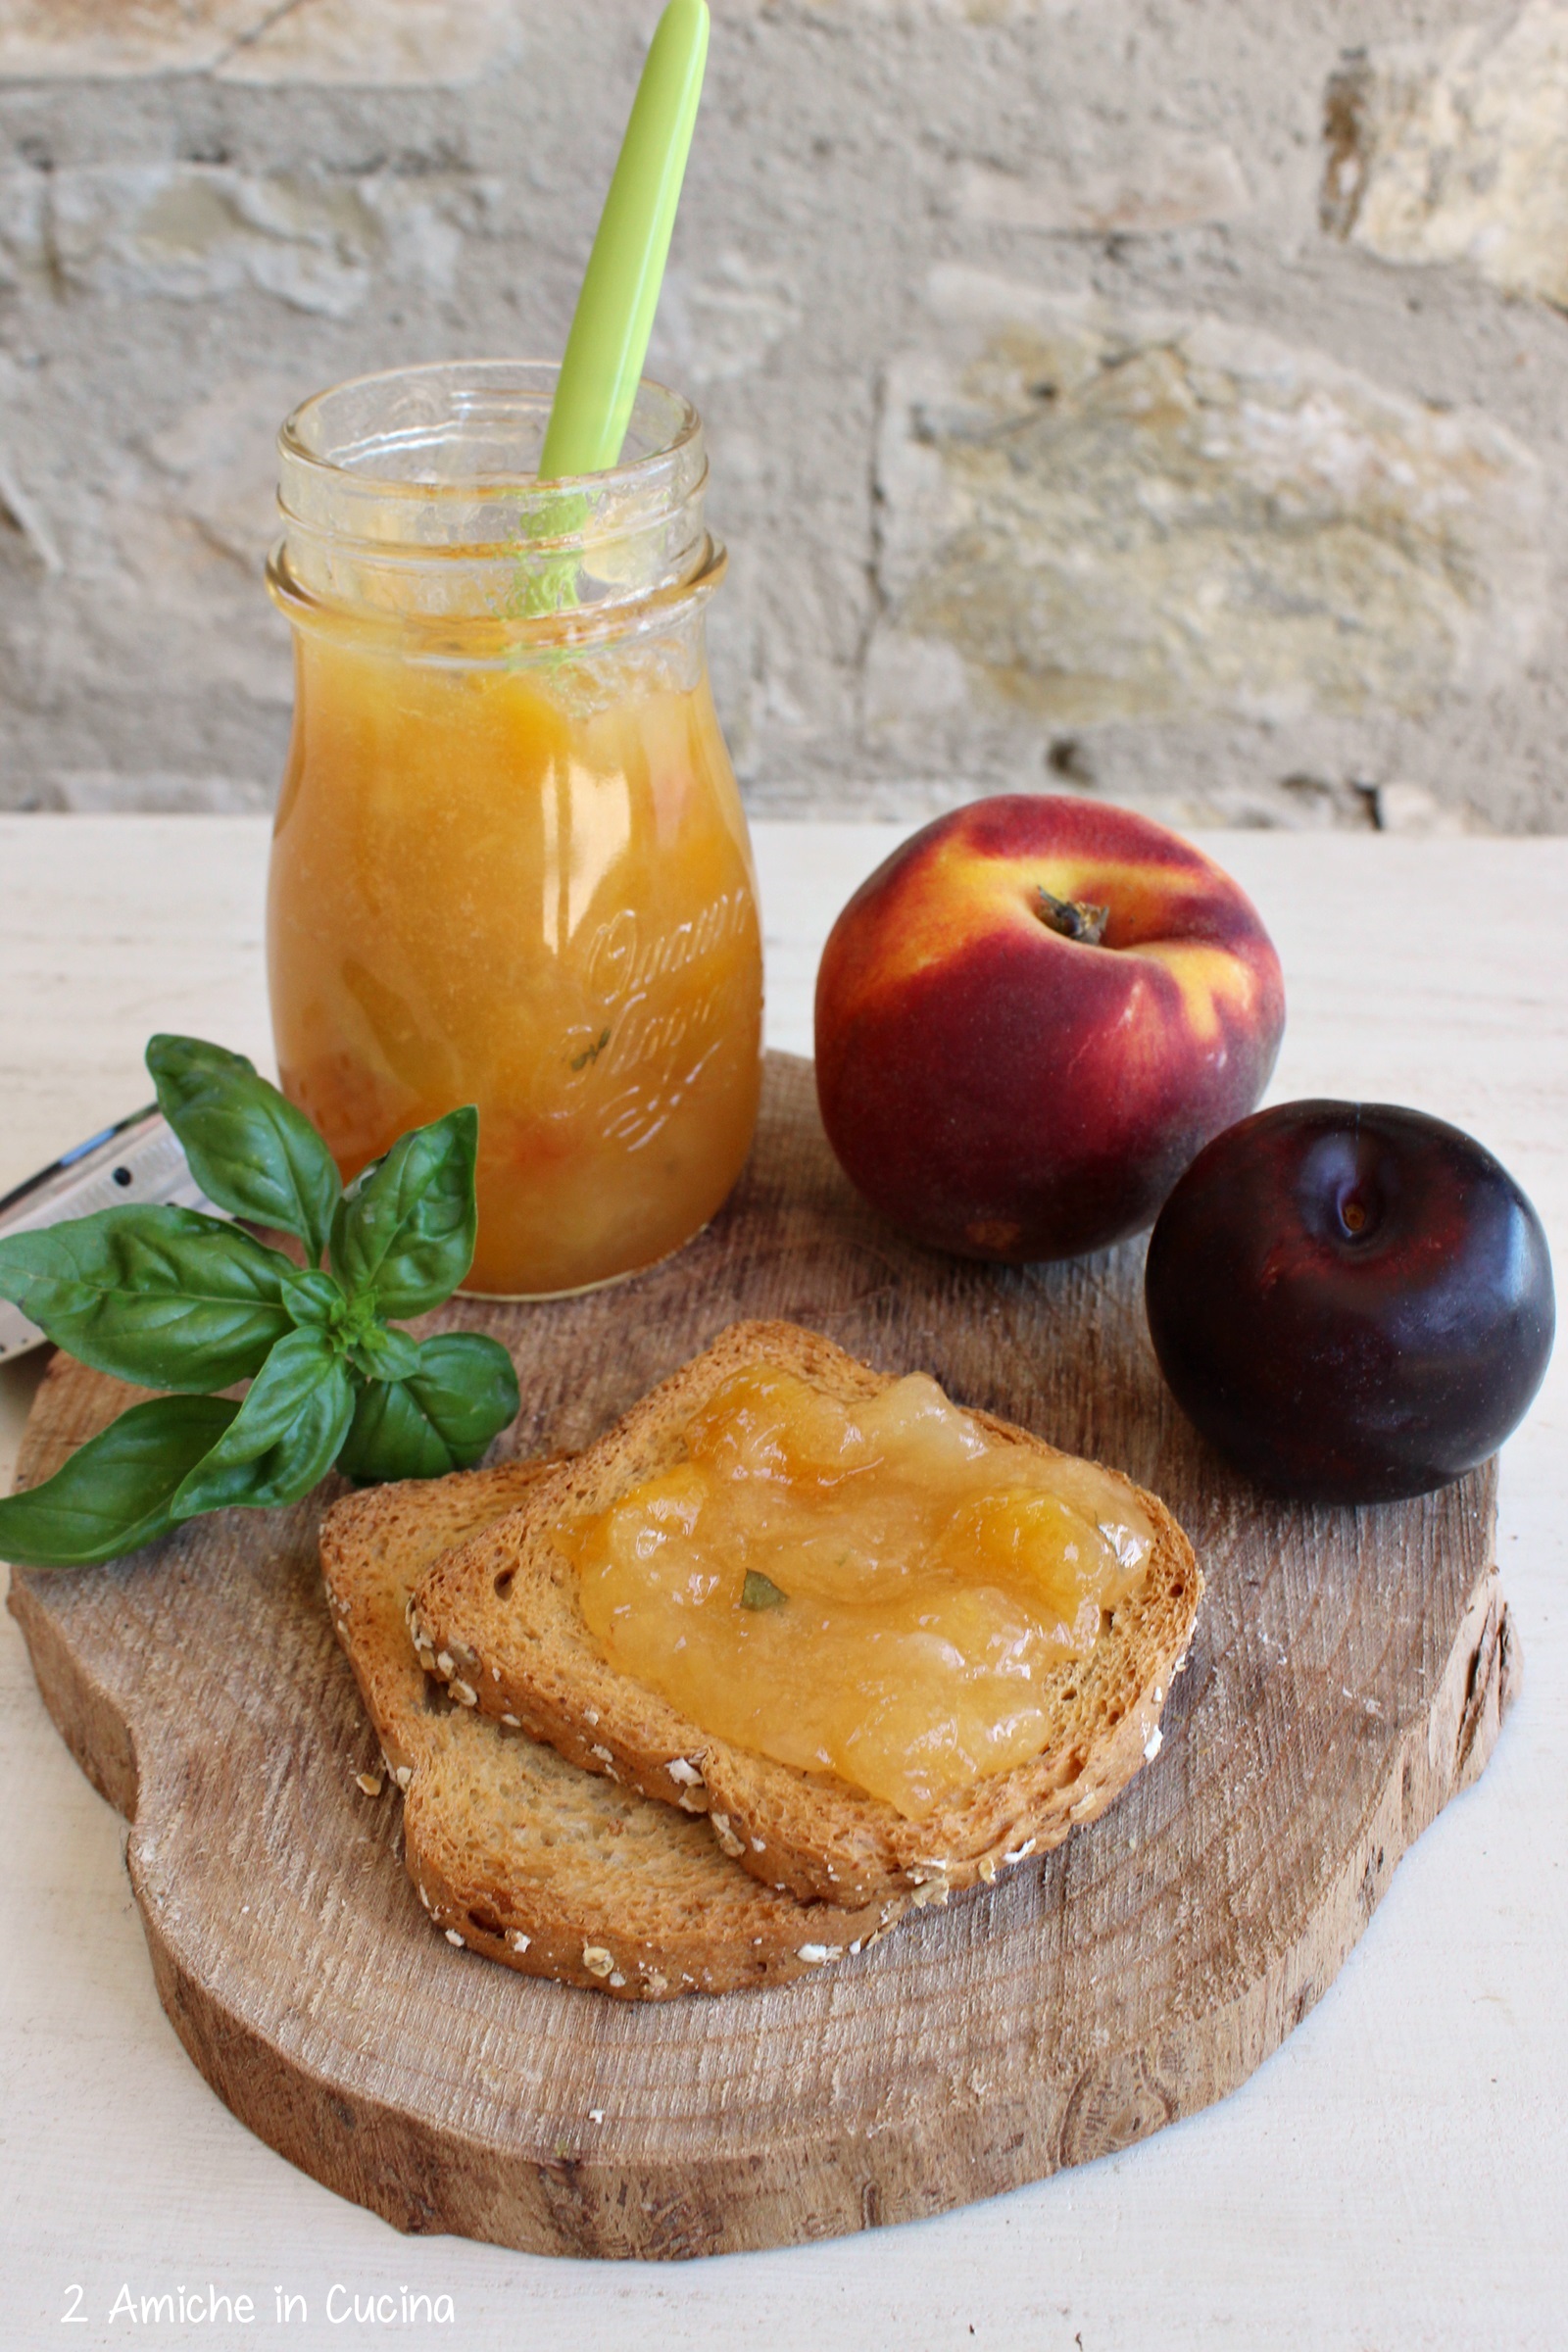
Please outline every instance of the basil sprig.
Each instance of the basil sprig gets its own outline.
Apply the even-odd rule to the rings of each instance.
[[[311,1123],[243,1057],[198,1040],[159,1035],[147,1050],[160,1103],[208,1198],[235,1215],[296,1237],[308,1254],[305,1268],[231,1223],[184,1208],[128,1205],[0,1240],[0,1290],[58,1345],[101,1371],[172,1393],[130,1408],[40,1487],[0,1501],[0,1556],[30,1566],[93,1565],[147,1544],[186,1519],[220,1507],[267,1507],[300,1500],[334,1464],[359,1482],[435,1476],[472,1464],[519,1409],[515,1374],[504,1347],[480,1334],[454,1333],[419,1342],[388,1318],[417,1315],[445,1301],[466,1273],[474,1250],[477,1113],[468,1105],[405,1135],[345,1192],[330,1154]],[[250,1381],[241,1403],[207,1393]]]

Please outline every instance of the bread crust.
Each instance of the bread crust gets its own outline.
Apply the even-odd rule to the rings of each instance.
[[[629,1999],[658,2000],[692,1991],[723,1992],[784,1982],[862,1948],[901,1915],[903,1903],[804,1905],[757,1883],[720,1852],[707,1827],[574,1766],[552,1748],[454,1701],[415,1657],[404,1618],[416,1578],[446,1549],[499,1523],[542,1486],[554,1465],[529,1462],[377,1488],[335,1503],[321,1521],[319,1546],[330,1614],[381,1745],[388,1775],[404,1795],[404,1859],[422,1905],[448,1938],[529,1974]]]
[[[859,1905],[903,1898],[921,1905],[999,1875],[1098,1817],[1159,1747],[1159,1716],[1190,1641],[1203,1583],[1189,1541],[1162,1502],[1112,1472],[1155,1529],[1151,1560],[1086,1659],[1064,1663],[1048,1682],[1058,1722],[1039,1754],[1020,1766],[981,1780],[917,1822],[829,1773],[808,1774],[714,1738],[608,1661],[580,1614],[577,1574],[557,1537],[562,1526],[602,1512],[635,1486],[682,1458],[680,1431],[726,1378],[756,1362],[794,1372],[844,1403],[861,1402],[893,1384],[821,1336],[779,1321],[731,1325],[710,1348],[653,1390],[592,1447],[544,1474],[517,1510],[435,1562],[418,1584],[409,1618],[422,1664],[476,1713],[508,1714],[573,1762],[671,1807],[706,1816],[722,1848],[758,1879],[800,1899]],[[1066,1458],[1036,1436],[981,1411],[972,1416],[996,1440],[1048,1458]]]

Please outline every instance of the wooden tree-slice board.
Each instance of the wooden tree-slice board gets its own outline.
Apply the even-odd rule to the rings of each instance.
[[[1493,1561],[1494,1476],[1490,1466],[1434,1497],[1374,1510],[1310,1510],[1268,1502],[1202,1446],[1164,1394],[1144,1331],[1137,1247],[1060,1267],[999,1272],[906,1246],[859,1205],[835,1169],[816,1119],[809,1064],[772,1057],[755,1160],[728,1209],[678,1257],[613,1290],[533,1307],[465,1301],[433,1320],[495,1331],[516,1355],[524,1406],[508,1447],[578,1446],[735,1317],[779,1314],[824,1332],[882,1368],[932,1370],[953,1394],[1123,1469],[1164,1497],[1190,1532],[1209,1582],[1189,1662],[1166,1706],[1163,1748],[1103,1820],[1000,1886],[921,1913],[868,1953],[779,1990],[638,2006],[515,1976],[434,1934],[401,1869],[398,1798],[357,1787],[377,1753],[324,1608],[314,1548],[319,1497],[287,1513],[225,1513],[104,1571],[13,1577],[12,1596],[47,1705],[86,1774],[133,1822],[126,1856],[162,2000],[193,2060],[239,2118],[309,2173],[406,2230],[456,2231],[540,2252],[669,2258],[799,2241],[941,2211],[1122,2147],[1231,2090],[1318,1999],[1369,1919],[1402,1851],[1491,1753],[1517,1661]],[[124,1402],[128,1392],[59,1357],[37,1396],[23,1469],[35,1482]]]

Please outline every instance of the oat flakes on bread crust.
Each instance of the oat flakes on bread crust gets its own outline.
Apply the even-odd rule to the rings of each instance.
[[[416,1661],[405,1624],[408,1595],[419,1574],[447,1548],[498,1522],[527,1496],[551,1466],[527,1462],[383,1487],[340,1500],[322,1518],[320,1551],[330,1612],[396,1785],[405,1792],[404,1834],[407,1867],[425,1908],[448,1936],[521,1971],[631,1999],[659,1999],[693,1990],[715,1992],[785,1982],[861,1946],[897,1917],[903,1905],[807,1906],[760,1886],[723,1856],[708,1828],[575,1767],[551,1748],[455,1702]]]
[[[713,1738],[606,1660],[579,1612],[576,1572],[553,1537],[562,1523],[605,1510],[620,1494],[680,1458],[680,1431],[725,1377],[758,1360],[793,1371],[849,1404],[892,1385],[823,1337],[782,1322],[739,1323],[647,1396],[593,1446],[548,1472],[510,1518],[444,1556],[419,1583],[409,1620],[425,1666],[480,1712],[511,1715],[572,1761],[688,1813],[706,1812],[722,1846],[758,1878],[802,1898],[860,1904],[903,1895],[921,1904],[981,1881],[1054,1845],[1101,1813],[1156,1749],[1159,1714],[1189,1643],[1202,1582],[1188,1539],[1157,1498],[1126,1483],[1155,1529],[1150,1563],[1088,1657],[1055,1670],[1058,1727],[1036,1759],[985,1780],[916,1823],[830,1773],[808,1774]],[[1052,1457],[1056,1448],[981,1411],[973,1419],[1002,1442]]]

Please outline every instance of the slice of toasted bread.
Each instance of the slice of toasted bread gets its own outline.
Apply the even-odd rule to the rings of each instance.
[[[853,1912],[834,1905],[805,1905],[760,1886],[724,1857],[705,1821],[687,1819],[575,1767],[553,1749],[455,1703],[417,1662],[406,1627],[407,1598],[417,1577],[444,1549],[501,1520],[542,1483],[550,1466],[529,1462],[373,1489],[335,1503],[321,1521],[320,1551],[330,1610],[395,1783],[405,1793],[406,1865],[425,1907],[448,1936],[525,1972],[633,1999],[658,1999],[696,1989],[714,1992],[784,1981],[860,1947],[896,1918],[902,1905],[883,1903]]]
[[[682,1429],[727,1377],[757,1362],[790,1370],[848,1404],[892,1385],[824,1338],[781,1322],[737,1324],[649,1395],[595,1446],[546,1474],[510,1518],[444,1556],[419,1583],[409,1620],[422,1661],[466,1707],[512,1716],[575,1762],[685,1811],[706,1811],[722,1844],[756,1876],[802,1898],[863,1904],[903,1894],[929,1902],[1046,1849],[1100,1814],[1157,1748],[1160,1708],[1186,1652],[1202,1585],[1189,1541],[1159,1500],[1123,1482],[1152,1522],[1156,1541],[1143,1573],[1086,1658],[1061,1665],[1048,1687],[1054,1710],[1052,1732],[1035,1759],[973,1785],[918,1822],[829,1773],[807,1773],[712,1737],[608,1661],[581,1616],[577,1574],[557,1538],[562,1527],[604,1510],[633,1487],[683,1458]],[[973,1417],[994,1439],[1051,1457],[1057,1451],[1030,1434],[978,1411]]]

